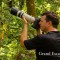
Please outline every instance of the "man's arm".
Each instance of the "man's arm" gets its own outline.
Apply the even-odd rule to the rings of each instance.
[[[24,47],[25,47],[24,42],[26,39],[27,41],[27,32],[28,24],[27,20],[23,17],[24,26],[23,29],[20,39],[21,46]],[[41,33],[43,32],[39,29],[35,30],[37,31],[37,35],[43,34]]]
[[[24,26],[23,29],[20,39],[21,46],[24,47],[26,47],[24,45],[24,41],[27,40],[27,30],[28,24],[27,20],[23,17]]]

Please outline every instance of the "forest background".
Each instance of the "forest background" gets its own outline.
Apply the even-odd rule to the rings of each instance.
[[[0,60],[35,60],[36,58],[35,54],[35,50],[26,50],[20,46],[20,39],[19,41],[23,27],[23,23],[21,18],[16,16],[14,16],[11,14],[10,13],[11,8],[14,7],[18,8],[19,10],[24,12],[32,16],[36,17],[40,17],[42,15],[40,14],[46,11],[53,11],[57,13],[59,17],[60,20],[60,0],[0,0]],[[35,35],[36,37],[36,30],[32,27],[32,23],[30,23],[28,29],[28,39],[33,38]],[[59,23],[58,30],[60,30],[60,25]]]

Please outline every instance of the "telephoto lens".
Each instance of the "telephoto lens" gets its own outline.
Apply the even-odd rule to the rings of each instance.
[[[11,11],[10,13],[21,18],[22,18],[23,15],[29,22],[34,22],[35,20],[35,18],[21,11],[14,7],[13,8],[12,6]]]
[[[39,24],[40,18],[35,18],[21,11],[14,7],[12,7],[11,10],[10,14],[11,12],[11,14],[19,17],[22,18],[22,16],[24,16],[28,22],[32,22],[33,23],[32,27],[36,29],[40,28],[39,27]]]
[[[17,16],[17,12],[20,11],[14,7],[13,8],[12,6],[11,11],[10,13],[16,16]]]

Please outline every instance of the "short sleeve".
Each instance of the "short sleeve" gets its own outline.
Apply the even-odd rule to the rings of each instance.
[[[49,43],[48,43],[47,39],[43,36],[37,36],[33,38],[28,40],[25,40],[24,43],[25,46],[28,50],[35,49],[43,47],[43,49],[46,45],[47,47]]]

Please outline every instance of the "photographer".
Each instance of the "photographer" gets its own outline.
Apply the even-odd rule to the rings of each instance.
[[[27,37],[27,33],[28,23],[25,17],[21,17],[23,18],[24,26],[20,39],[21,46],[29,50],[36,49],[36,60],[60,60],[60,54],[59,56],[60,52],[60,33],[57,29],[59,22],[59,21],[58,17],[56,13],[47,11],[48,12],[44,12],[41,17],[41,21],[39,23],[40,27],[41,28],[37,30],[37,36],[33,38],[28,40]],[[40,31],[40,29],[45,32],[45,34],[41,34]]]

